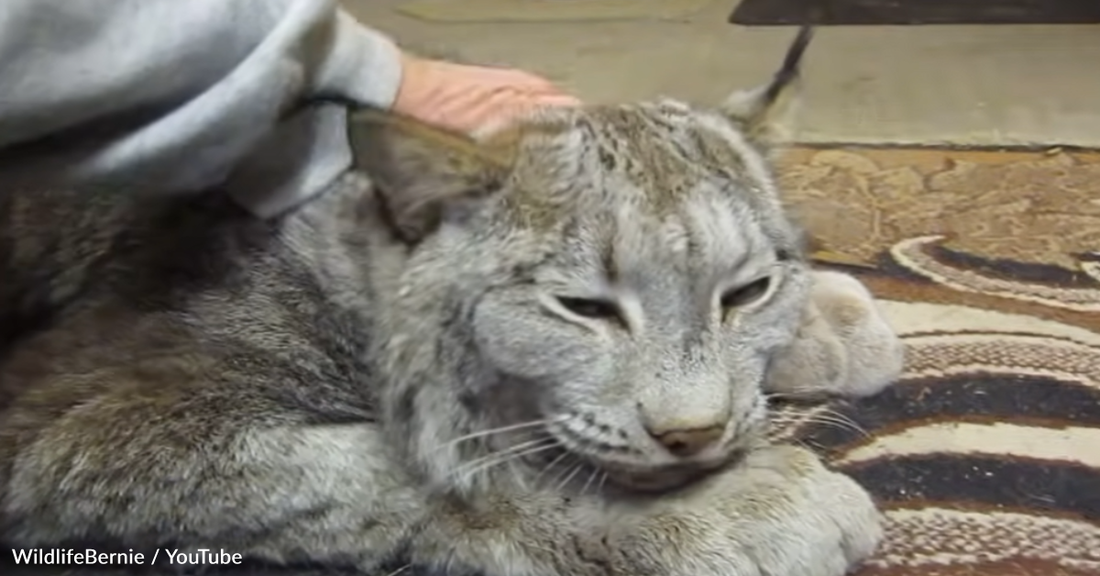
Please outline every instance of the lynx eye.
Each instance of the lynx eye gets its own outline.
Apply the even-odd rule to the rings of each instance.
[[[558,302],[565,308],[573,313],[583,317],[595,319],[619,319],[619,308],[613,303],[603,300],[563,297],[557,297]]]
[[[770,277],[764,277],[724,293],[721,298],[721,304],[723,308],[735,308],[744,306],[752,303],[758,300],[766,294],[770,286],[771,282]]]

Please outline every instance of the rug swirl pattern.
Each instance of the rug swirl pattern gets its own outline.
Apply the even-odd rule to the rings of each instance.
[[[878,498],[888,518],[887,542],[859,576],[966,575],[1015,576],[1100,575],[1100,153],[909,150],[794,150],[782,161],[782,181],[789,204],[812,234],[820,265],[854,273],[873,290],[907,345],[906,370],[900,383],[878,396],[857,402],[836,403],[789,415],[799,423],[779,434],[824,449],[834,464],[860,481]]]

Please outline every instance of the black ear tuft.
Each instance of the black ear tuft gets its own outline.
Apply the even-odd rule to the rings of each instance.
[[[794,108],[796,98],[795,89],[800,80],[802,59],[813,37],[815,27],[807,25],[802,27],[788,49],[782,65],[768,84],[751,90],[734,92],[720,107],[721,112],[740,126],[748,137],[756,144],[766,148],[782,138],[783,125],[787,122]]]
[[[787,87],[800,78],[802,58],[813,37],[815,29],[811,24],[801,27],[796,37],[789,47],[786,55],[780,68],[774,76],[772,81],[766,88],[762,97],[764,106],[771,106],[778,100]]]

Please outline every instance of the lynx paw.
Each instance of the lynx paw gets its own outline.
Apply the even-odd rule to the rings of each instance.
[[[842,576],[873,553],[882,537],[881,516],[870,496],[851,478],[827,469],[808,450],[787,446],[772,446],[756,450],[739,465],[677,495],[664,497],[649,508],[641,518],[632,514],[612,527],[610,537],[601,540],[611,555],[612,574],[679,576]]]
[[[768,391],[796,395],[816,395],[868,396],[878,392],[899,378],[903,362],[903,347],[901,341],[886,320],[870,292],[853,276],[831,271],[816,271],[810,301],[796,340],[775,363],[769,376]]]

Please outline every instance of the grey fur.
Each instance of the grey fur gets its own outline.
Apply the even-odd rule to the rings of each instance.
[[[792,342],[806,306],[810,279],[798,232],[783,212],[763,150],[765,131],[746,129],[758,120],[666,102],[546,111],[474,142],[376,112],[359,115],[351,126],[364,173],[351,175],[323,197],[277,222],[257,222],[211,193],[191,200],[138,199],[99,193],[4,191],[0,199],[0,305],[6,340],[0,374],[0,537],[16,546],[49,546],[73,540],[126,547],[225,548],[275,563],[306,561],[378,571],[398,560],[454,573],[529,575],[838,576],[871,551],[880,537],[879,516],[866,492],[801,449],[764,444],[764,383],[767,366]],[[604,302],[594,319],[570,310],[577,298]],[[766,277],[762,290],[736,291]]]

